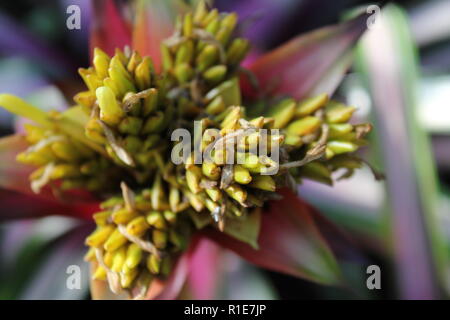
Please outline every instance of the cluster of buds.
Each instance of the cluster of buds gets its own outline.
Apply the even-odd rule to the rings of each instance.
[[[216,117],[203,119],[199,147],[204,157],[199,163],[196,155],[193,151],[185,163],[185,187],[193,208],[200,213],[206,207],[222,230],[224,226],[226,216],[242,216],[249,208],[262,206],[266,200],[276,198],[276,190],[281,187],[292,187],[295,192],[296,185],[304,177],[332,184],[331,176],[333,172],[343,168],[347,170],[342,177],[349,177],[356,168],[362,167],[362,160],[352,154],[362,145],[367,144],[363,137],[372,129],[369,124],[351,125],[348,121],[356,108],[332,101],[328,101],[328,96],[324,94],[298,102],[289,98],[283,99],[270,109],[266,117],[260,117],[250,120],[246,120],[243,107],[231,107]]]
[[[276,189],[276,174],[279,166],[278,153],[285,137],[276,130],[272,130],[274,121],[270,118],[259,117],[250,121],[245,120],[244,108],[235,106],[229,108],[214,120],[206,118],[201,121],[201,134],[199,138],[199,148],[203,156],[202,159],[197,159],[197,154],[193,151],[186,160],[184,176],[184,191],[188,196],[192,207],[198,212],[202,212],[205,208],[209,211],[221,230],[223,230],[226,217],[241,217],[247,212],[247,208],[263,206],[265,200],[272,198]]]
[[[17,156],[18,161],[38,167],[30,176],[32,189],[37,192],[47,184],[64,190],[78,188],[92,191],[103,200],[106,196],[116,195],[101,204],[102,211],[93,215],[97,228],[86,240],[89,250],[86,259],[95,265],[94,278],[107,281],[115,294],[127,289],[133,297],[144,296],[153,279],[164,279],[181,253],[185,251],[195,229],[211,226],[239,239],[245,223],[256,225],[251,219],[268,200],[277,199],[279,189],[286,186],[295,189],[304,178],[331,184],[334,171],[343,170],[342,178],[348,177],[365,162],[353,153],[366,143],[365,136],[371,129],[370,124],[353,124],[349,122],[355,108],[333,101],[324,94],[300,101],[287,97],[267,97],[254,104],[265,108],[265,101],[278,101],[264,110],[241,107],[240,64],[249,50],[249,41],[237,36],[237,15],[208,9],[204,1],[199,1],[196,9],[181,16],[177,21],[174,34],[161,44],[163,71],[156,73],[150,59],[128,49],[117,49],[112,57],[99,49],[94,49],[93,66],[78,70],[88,89],[73,97],[78,106],[62,112],[44,112],[10,95],[2,95],[9,109],[36,121],[37,125],[25,124],[25,130],[29,148]],[[179,132],[184,141],[174,142]],[[257,81],[252,81],[253,86],[258,89]],[[263,99],[266,93],[260,92],[259,97]]]
[[[25,124],[26,139],[30,145],[28,149],[17,155],[17,161],[34,166],[39,167],[30,175],[31,185],[34,192],[39,192],[41,188],[49,183],[58,181],[59,187],[64,190],[73,189],[86,189],[92,191],[96,191],[102,188],[116,176],[117,171],[109,160],[91,149],[82,143],[62,132],[58,133],[53,130],[30,124]]]
[[[234,36],[238,18],[235,13],[229,13],[220,14],[217,9],[208,10],[204,2],[200,2],[195,11],[187,13],[178,21],[174,35],[165,41],[162,45],[163,68],[169,77],[170,94],[175,97],[183,115],[196,115],[204,113],[211,114],[217,114],[223,111],[230,105],[224,96],[217,96],[216,92],[231,86],[230,80],[236,76],[240,63],[246,55],[249,49],[249,43],[246,39]]]
[[[283,164],[282,167],[289,170],[292,176],[296,178],[298,183],[302,178],[313,179],[328,184],[332,184],[332,173],[340,169],[346,169],[346,173],[341,177],[349,177],[354,170],[362,166],[363,160],[351,155],[361,147],[367,144],[363,137],[371,130],[371,125],[367,123],[354,125],[348,122],[356,108],[334,101],[329,101],[327,94],[323,94],[298,102],[291,98],[282,99],[265,114],[273,118],[275,127],[281,129],[285,136],[285,148],[289,155],[289,159],[298,159],[290,163]]]
[[[365,143],[364,137],[372,128],[367,124],[353,125],[348,122],[356,109],[330,100],[326,94],[299,101],[285,97],[255,118],[246,117],[246,108],[240,106],[240,90],[238,78],[239,65],[249,49],[249,41],[236,37],[237,14],[221,14],[215,9],[209,10],[201,0],[195,11],[187,13],[178,20],[175,33],[162,44],[163,75],[155,74],[150,58],[118,50],[112,58],[100,50],[95,50],[93,67],[79,70],[89,90],[76,95],[75,101],[86,109],[90,118],[84,129],[88,138],[103,146],[107,154],[118,167],[126,166],[131,175],[130,183],[139,191],[136,196],[122,181],[122,195],[111,198],[102,204],[102,211],[93,215],[98,228],[85,240],[90,249],[85,259],[97,263],[94,278],[108,281],[111,291],[132,290],[138,287],[147,288],[153,278],[164,278],[170,270],[173,262],[186,247],[193,229],[212,225],[224,232],[228,219],[245,220],[250,210],[264,205],[266,201],[278,198],[277,190],[282,187],[294,188],[304,177],[331,184],[331,173],[343,168],[347,170],[342,177],[349,177],[364,161],[352,154]],[[177,144],[167,143],[172,129],[180,129],[186,127],[189,136],[194,132],[194,142],[199,148],[190,149],[181,162],[169,160]],[[198,133],[187,120],[200,119],[201,127]]]
[[[131,191],[125,183],[121,183],[122,191],[122,197],[112,197],[101,205],[102,211],[93,215],[98,228],[86,239],[86,243],[90,248],[85,258],[88,261],[95,262],[97,267],[93,275],[94,279],[108,281],[110,287],[113,292],[117,293],[124,289],[133,289],[137,287],[143,287],[143,295],[153,279],[157,278],[162,279],[169,274],[173,263],[179,253],[185,250],[191,233],[192,226],[186,214],[174,212],[167,207],[163,210],[166,202],[162,201],[159,182],[151,189],[142,190],[137,196]]]
[[[112,58],[99,49],[95,49],[93,61],[94,66],[87,69],[79,69],[80,73],[89,90],[77,94],[73,99],[79,104],[86,108],[90,115],[90,119],[85,129],[87,137],[96,142],[105,146],[107,153],[119,164],[134,167],[138,166],[143,167],[150,163],[153,156],[152,150],[157,146],[161,136],[161,132],[167,128],[174,114],[174,109],[165,97],[164,86],[164,81],[155,74],[150,57],[142,57],[136,52],[131,53],[117,49],[115,54]]]

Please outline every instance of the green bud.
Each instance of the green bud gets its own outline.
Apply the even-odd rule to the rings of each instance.
[[[160,271],[161,264],[161,260],[156,256],[152,254],[150,254],[147,259],[146,265],[148,270],[153,274],[158,274]]]
[[[219,166],[218,166],[214,163],[206,161],[204,161],[202,165],[202,171],[205,176],[212,180],[217,180],[219,179],[221,174],[221,170]]]
[[[201,72],[205,70],[211,66],[214,65],[218,57],[218,51],[217,47],[211,44],[210,44],[206,46],[205,47],[198,55],[196,59],[196,64],[197,68],[196,69]]]
[[[204,0],[200,0],[197,5],[196,9],[195,10],[194,17],[193,19],[196,24],[200,24],[205,17],[208,13],[206,5]]]
[[[128,247],[127,252],[125,264],[126,264],[128,268],[135,268],[141,261],[143,254],[142,250],[137,244],[131,243]]]
[[[137,101],[137,102],[131,104],[128,102],[130,99],[134,99],[134,96],[137,94],[130,92],[129,92],[125,94],[122,100],[122,102],[125,106],[126,105],[128,115],[134,116],[136,117],[140,115],[142,106],[141,101]]]
[[[212,34],[213,35],[215,35],[218,31],[220,27],[220,20],[218,16],[217,18],[213,20],[206,26],[205,30]]]
[[[119,127],[118,128],[121,133],[125,134],[138,135],[142,127],[143,122],[141,118],[135,117],[127,116],[119,123]]]
[[[100,49],[95,47],[94,51],[94,55],[93,64],[95,68],[97,75],[102,79],[108,76],[108,69],[110,61],[110,57],[104,52]]]
[[[124,112],[117,102],[114,92],[109,88],[105,86],[96,89],[96,95],[100,109],[100,119],[109,125],[114,126],[120,123],[125,114]]]
[[[149,117],[146,121],[144,125],[142,130],[142,134],[157,133],[164,129],[164,113],[160,112],[156,112],[155,115]]]
[[[183,29],[183,35],[187,37],[189,37],[192,35],[194,26],[193,23],[193,17],[191,12],[189,12],[184,16]]]
[[[267,116],[274,119],[274,126],[277,128],[284,128],[291,120],[294,116],[296,108],[296,104],[295,100],[291,99],[284,99],[274,106],[270,108],[269,113],[268,111]]]
[[[116,250],[126,243],[128,241],[126,237],[122,235],[118,229],[116,229],[108,238],[106,242],[104,244],[104,249],[109,252],[112,252]]]
[[[129,210],[125,208],[123,208],[113,212],[112,217],[114,223],[119,224],[126,224],[138,216],[138,213]]]
[[[323,94],[313,97],[300,101],[297,107],[296,112],[296,116],[299,117],[304,117],[309,115],[313,113],[320,108],[324,106],[325,106],[328,101],[328,95],[326,94]]]
[[[76,94],[73,99],[77,104],[90,109],[95,103],[96,98],[92,91],[84,91]]]
[[[152,62],[150,57],[145,57],[137,66],[134,71],[136,82],[138,86],[138,87],[141,91],[150,88],[151,84]]]
[[[133,74],[138,65],[142,62],[142,58],[138,52],[136,51],[134,51],[131,56],[127,65],[127,71],[131,74]]]
[[[57,164],[59,165],[55,165],[53,170],[51,174],[51,178],[56,180],[57,179],[66,178],[77,177],[81,175],[80,169],[76,165],[68,164]]]
[[[203,73],[203,78],[204,76],[205,80],[212,84],[217,83],[223,80],[225,76],[227,71],[227,67],[224,65],[217,65],[208,69]]]
[[[275,192],[276,188],[276,186],[275,182],[271,176],[267,175],[259,175],[254,177],[253,176],[253,181],[248,185],[253,188],[256,188],[267,191]]]
[[[172,69],[174,64],[173,58],[169,48],[164,43],[161,47],[162,54],[162,58],[163,66],[164,70],[168,71]]]
[[[248,51],[250,47],[249,42],[248,40],[241,38],[237,38],[232,41],[232,42],[228,49],[226,54],[227,56],[227,63],[230,64],[238,64],[244,58]]]
[[[247,184],[251,182],[252,180],[252,175],[251,177],[249,170],[244,167],[239,165],[235,165],[234,168],[234,180],[240,184]]]
[[[123,247],[113,253],[113,259],[111,269],[114,272],[121,272],[124,262],[125,264],[126,254],[126,249]]]
[[[307,117],[297,120],[293,122],[288,126],[286,130],[288,134],[303,136],[314,132],[319,129],[321,125],[321,121],[319,118],[311,116],[307,116]]]
[[[240,203],[244,203],[247,197],[247,192],[237,184],[233,184],[231,185],[225,189],[228,195]]]
[[[111,214],[111,212],[109,211],[100,211],[102,212],[98,212],[93,215],[93,218],[97,226],[103,226],[107,225],[108,219],[110,218]]]
[[[150,150],[151,149],[156,146],[159,140],[160,140],[160,136],[156,134],[150,134],[146,139],[143,146],[143,150],[146,151]]]
[[[113,232],[116,229],[111,225],[107,225],[105,226],[101,226],[96,229],[91,235],[86,238],[86,245],[93,247],[99,247],[103,245],[103,244]]]
[[[63,160],[71,162],[80,159],[81,155],[78,151],[73,145],[68,143],[68,142],[57,141],[57,142],[52,143],[51,148],[54,154],[59,158]]]
[[[329,138],[332,139],[336,138],[341,137],[353,131],[353,127],[354,126],[348,123],[340,123],[338,124],[329,124]]]
[[[176,61],[175,63],[177,66],[181,64],[185,63],[189,64],[191,62],[193,55],[194,51],[193,42],[191,41],[185,41],[180,47],[177,51],[176,56]]]
[[[145,217],[143,216],[139,216],[130,221],[127,225],[126,230],[129,234],[133,235],[138,236],[142,235],[146,230],[150,228],[150,226],[147,222]]]
[[[194,71],[190,65],[186,63],[184,63],[175,67],[175,74],[177,78],[177,79],[181,84],[185,83],[189,81],[193,78],[194,74]]]
[[[216,115],[225,110],[225,104],[223,98],[220,96],[218,96],[207,105],[205,111],[209,114]]]
[[[121,68],[111,66],[108,70],[109,75],[118,91],[119,92],[118,97],[122,97],[128,92],[136,92],[136,89],[134,85],[128,77],[129,76],[127,71],[121,66]],[[123,68],[124,72],[120,71],[123,69],[120,69]]]
[[[212,22],[214,20],[218,18],[219,17],[219,13],[217,9],[212,9],[204,18],[202,22],[202,25],[205,26]]]
[[[295,147],[299,147],[302,146],[303,142],[301,136],[289,134],[287,134],[285,138],[285,144],[288,145]]]
[[[156,88],[150,88],[149,91],[148,95],[144,100],[144,109],[143,113],[144,117],[146,117],[151,113],[157,109],[158,105],[158,90],[154,89]]]
[[[333,140],[334,141],[330,141],[327,143],[327,147],[334,152],[334,154],[350,153],[356,151],[359,147],[355,144],[347,141],[343,141]]]
[[[176,215],[173,211],[167,210],[166,209],[163,213],[165,220],[171,224],[174,224],[176,221]]]
[[[222,194],[218,187],[212,187],[205,189],[205,190],[208,196],[215,202],[219,201],[222,197]]]
[[[138,275],[139,274],[139,270],[136,268],[134,268],[125,273],[125,272],[122,271],[121,275],[120,273],[120,284],[122,288],[126,288],[125,289],[130,287],[135,279]],[[124,267],[126,266],[125,264]],[[122,270],[124,269],[123,267]]]
[[[153,243],[157,249],[163,249],[166,247],[168,239],[168,236],[166,231],[156,229],[152,231],[152,237]]]
[[[146,217],[147,223],[151,226],[158,229],[166,229],[167,225],[166,226],[166,222],[163,216],[160,212],[156,211],[151,211]]]
[[[186,170],[186,181],[188,186],[191,191],[195,194],[201,191],[200,184],[199,186],[202,175],[202,172],[200,168],[196,166],[193,166]]]
[[[135,153],[137,153],[142,149],[143,145],[143,144],[142,140],[138,137],[134,135],[128,135],[122,140],[122,144],[125,150],[132,154]]]
[[[351,117],[353,113],[356,109],[355,107],[347,106],[341,103],[331,101],[327,106],[326,114],[326,118],[327,122],[332,123],[343,123],[348,121]]]

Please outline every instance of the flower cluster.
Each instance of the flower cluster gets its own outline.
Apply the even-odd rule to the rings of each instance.
[[[86,240],[86,244],[91,247],[85,258],[89,261],[94,261],[99,264],[93,274],[94,279],[108,280],[111,290],[115,293],[119,293],[123,289],[131,288],[133,284],[139,285],[146,289],[153,277],[158,276],[164,277],[168,275],[172,264],[178,253],[186,249],[189,237],[192,232],[192,227],[187,214],[175,212],[171,210],[164,198],[164,191],[161,184],[161,179],[156,179],[155,185],[150,189],[143,189],[137,196],[122,182],[123,197],[112,197],[100,205],[104,211],[94,214],[94,219],[98,227]]]
[[[142,57],[136,52],[126,54],[118,48],[112,58],[98,48],[94,52],[93,67],[86,69],[81,68],[79,72],[87,86],[89,90],[79,93],[73,99],[85,108],[90,117],[85,129],[87,138],[104,146],[107,153],[114,161],[120,165],[143,168],[152,162],[153,154],[152,150],[158,145],[162,136],[161,133],[167,128],[173,117],[174,110],[169,100],[165,98],[163,81],[155,75],[150,57]]]
[[[119,173],[108,158],[102,156],[93,150],[77,140],[62,132],[55,131],[31,124],[25,124],[26,138],[31,147],[17,155],[17,161],[26,164],[38,167],[30,176],[32,190],[38,193],[44,186],[52,182],[60,182],[57,187],[65,190],[81,188],[91,191],[97,191],[101,190],[108,191],[107,184],[115,179]]]
[[[153,280],[166,278],[180,254],[185,250],[195,230],[209,226],[225,232],[230,221],[236,224],[244,223],[252,210],[279,196],[276,191],[284,187],[293,188],[303,179],[312,179],[331,184],[333,171],[346,169],[342,177],[349,177],[363,162],[353,153],[365,144],[364,136],[372,129],[369,124],[352,125],[349,121],[355,108],[331,100],[324,94],[300,101],[290,97],[269,97],[271,102],[258,115],[250,117],[246,107],[242,106],[238,76],[241,71],[240,62],[245,58],[250,46],[247,40],[237,36],[238,15],[209,10],[202,0],[195,10],[178,18],[174,34],[161,44],[163,71],[156,72],[151,59],[128,49],[117,49],[113,57],[95,48],[92,67],[79,71],[88,89],[76,95],[74,99],[86,119],[83,123],[83,138],[66,130],[47,129],[37,125],[28,125],[26,133],[30,148],[18,156],[18,161],[39,167],[30,177],[36,191],[51,181],[61,181],[60,187],[64,189],[78,188],[91,190],[107,200],[101,204],[102,210],[93,216],[98,228],[85,240],[90,249],[85,259],[96,265],[93,278],[107,281],[112,292],[145,290]],[[180,165],[171,161],[171,152],[178,143],[171,141],[171,132],[182,127],[193,133],[193,141],[200,144],[201,162],[193,150]],[[193,119],[201,123],[200,135],[194,133]]]
[[[248,40],[234,36],[238,18],[235,13],[219,13],[217,9],[208,10],[204,2],[200,2],[195,12],[186,14],[183,18],[179,19],[175,29],[175,33],[161,45],[163,64],[163,68],[168,77],[170,88],[170,96],[175,97],[179,112],[186,118],[205,113],[213,115],[223,112],[230,103],[230,98],[219,93],[234,84],[228,80],[236,76],[240,63],[245,57],[250,47]]]

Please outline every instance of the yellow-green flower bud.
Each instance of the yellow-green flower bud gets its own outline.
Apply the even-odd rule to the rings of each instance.
[[[100,109],[100,119],[109,125],[114,126],[119,124],[125,114],[123,110],[117,101],[114,93],[109,87],[104,86],[96,89],[96,97],[97,97]]]

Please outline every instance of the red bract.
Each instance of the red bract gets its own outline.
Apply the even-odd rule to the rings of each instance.
[[[263,55],[250,64],[249,68],[258,80],[260,88],[257,93],[248,82],[245,76],[242,80],[244,94],[253,97],[261,95],[287,94],[295,98],[299,99],[319,93],[325,93],[332,94],[350,66],[351,61],[348,57],[351,53],[352,47],[362,34],[365,28],[365,16],[361,16],[340,25],[326,27],[295,38],[275,49]]]
[[[122,48],[127,45],[130,45],[131,41],[131,32],[129,24],[121,17],[119,10],[114,3],[114,1],[104,0],[92,1],[94,14],[94,18],[92,21],[90,41],[90,52],[92,54],[95,47],[99,47],[109,54],[114,54],[115,48]]]

